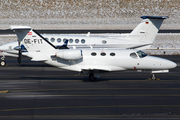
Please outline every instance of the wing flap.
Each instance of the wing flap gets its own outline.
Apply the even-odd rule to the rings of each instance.
[[[33,53],[28,53],[28,56],[32,58],[31,61],[46,61],[47,59],[47,57],[43,54],[40,52],[31,52]]]

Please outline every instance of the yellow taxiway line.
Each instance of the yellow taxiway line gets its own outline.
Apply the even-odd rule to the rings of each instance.
[[[10,91],[7,90],[3,90],[5,91],[0,91],[0,93],[8,93]]]

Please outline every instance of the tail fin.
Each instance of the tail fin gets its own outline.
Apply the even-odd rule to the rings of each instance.
[[[130,33],[130,37],[131,37],[135,40],[140,42],[153,43],[154,40],[156,36],[163,21],[165,19],[170,18],[167,16],[141,16],[142,19],[143,17],[143,19],[139,25]]]
[[[46,53],[49,51],[55,50],[57,48],[53,45],[42,36],[30,27],[26,26],[11,26],[10,29],[13,30],[18,37],[18,42],[19,40],[20,44],[23,44],[24,45],[28,52],[28,56],[32,58],[31,60],[34,61],[44,61],[48,60],[48,56],[49,57]]]
[[[53,45],[42,36],[30,27],[26,26],[11,26],[10,29],[13,30],[18,37],[20,43],[22,43],[28,51],[36,52],[39,51],[47,51],[52,50],[57,48]]]

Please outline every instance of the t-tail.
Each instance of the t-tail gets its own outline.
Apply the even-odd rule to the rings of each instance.
[[[170,18],[167,16],[141,16],[142,19],[143,17],[143,19],[139,25],[130,33],[130,39],[132,39],[139,42],[144,42],[150,44],[152,44],[164,20],[165,19]]]
[[[21,43],[22,44],[23,44],[28,51],[36,51],[41,50],[39,51],[43,50],[46,51],[54,49],[56,49],[56,47],[48,41],[42,36],[30,27],[28,26],[11,26],[10,29],[14,31],[18,38],[18,39]]]
[[[10,29],[14,31],[18,38],[19,45],[22,44],[24,45],[28,52],[28,56],[33,58],[32,59],[32,60],[37,61],[43,61],[47,60],[47,58],[46,53],[53,50],[58,49],[55,46],[48,41],[42,36],[30,27],[28,26],[11,26]]]

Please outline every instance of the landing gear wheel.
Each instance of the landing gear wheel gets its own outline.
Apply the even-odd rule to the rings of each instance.
[[[152,74],[151,78],[152,80],[156,80],[157,79],[156,75]]]
[[[89,80],[92,81],[96,80],[96,76],[95,78],[93,73],[90,73],[89,76]]]
[[[1,63],[0,63],[3,68],[6,64],[6,62],[5,61],[1,61]]]

